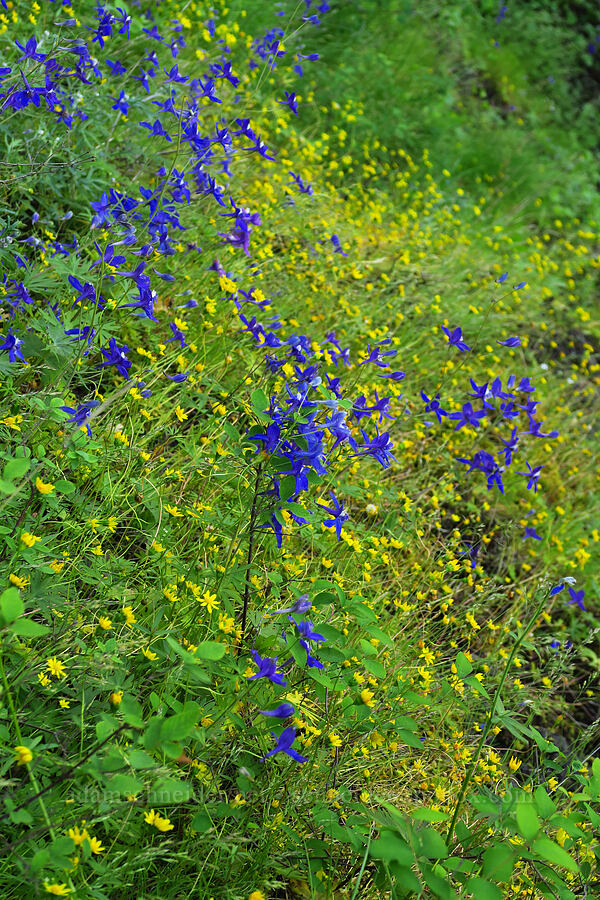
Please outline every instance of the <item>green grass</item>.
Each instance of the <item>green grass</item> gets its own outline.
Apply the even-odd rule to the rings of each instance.
[[[517,3],[497,26],[495,3],[343,3],[284,46],[321,55],[297,80],[289,58],[272,75],[260,69],[246,77],[246,40],[298,18],[234,0],[216,37],[229,40],[240,93],[222,83],[223,106],[202,105],[202,129],[246,115],[277,155],[276,165],[235,157],[231,195],[263,220],[252,233],[250,257],[221,245],[219,207],[197,194],[185,205],[174,255],[156,255],[148,265],[176,280],[154,279],[156,323],[115,307],[131,297],[131,285],[90,264],[115,233],[90,227],[90,204],[113,185],[129,194],[154,182],[159,166],[182,171],[190,162],[167,116],[174,142],[151,139],[135,123],[158,116],[135,81],[127,122],[110,109],[116,81],[81,90],[89,119],[66,132],[44,109],[0,117],[2,157],[32,163],[29,175],[0,184],[1,227],[19,240],[33,232],[48,248],[18,244],[34,261],[26,276],[13,260],[14,241],[0,245],[0,261],[11,278],[24,279],[33,299],[16,320],[27,365],[0,356],[2,456],[0,545],[2,837],[1,877],[7,899],[69,892],[79,900],[358,898],[573,898],[597,888],[599,765],[597,753],[598,439],[600,331],[596,308],[600,245],[595,167],[598,139],[595,59],[585,52],[595,26],[592,7]],[[249,439],[265,430],[270,397],[284,406],[294,367],[268,373],[262,348],[241,330],[232,297],[255,288],[271,301],[258,320],[280,315],[282,336],[308,335],[321,373],[340,378],[346,405],[389,396],[394,460],[388,469],[342,445],[296,498],[290,477],[281,476],[283,546],[264,525],[274,510],[268,492],[283,463]],[[471,386],[511,375],[531,377],[544,431],[559,430],[558,439],[530,439],[505,477],[504,495],[459,461],[481,449],[499,452],[494,427],[456,431],[423,411],[422,390],[457,412]],[[179,15],[188,44],[177,58],[181,71],[194,78],[220,59],[221,46],[203,34],[210,5],[180,8],[174,2],[155,11],[159,29]],[[285,701],[294,705],[295,748],[308,762],[265,756],[284,725],[260,714]],[[305,594],[313,602],[308,617],[324,640],[310,646],[325,668],[312,667],[284,610]],[[389,337],[403,381],[382,380],[364,348]],[[73,303],[68,274],[92,281],[108,301],[107,312]],[[130,348],[132,382],[100,364],[110,337]],[[130,42],[96,50],[133,66],[148,46],[136,21]],[[257,670],[251,651],[278,659],[286,687],[248,677]],[[90,437],[58,409],[95,398]],[[350,513],[339,540],[318,503],[328,504],[331,490]],[[549,589],[566,575],[585,591],[585,612]],[[63,332],[86,324],[100,329],[89,356]],[[330,330],[350,352],[351,368],[335,365],[322,343]],[[439,325],[462,326],[470,353],[449,349]],[[0,36],[9,61],[29,15],[19,8],[19,22]],[[81,257],[50,254],[56,237],[81,244]],[[539,491],[526,490],[525,461],[543,466]],[[285,89],[299,91],[299,118],[276,103]],[[312,198],[289,189],[289,169],[314,185]],[[306,412],[281,427],[302,447]],[[34,28],[52,30],[52,9],[44,4]],[[360,419],[353,436],[374,435],[374,420]],[[332,252],[332,233],[338,234],[347,257]],[[128,270],[141,261],[120,244]],[[217,253],[229,277],[208,269]],[[76,14],[89,25],[93,8],[85,3]],[[514,349],[497,344],[513,334],[523,342]],[[172,323],[183,333],[185,346],[170,340]],[[5,298],[2,335],[13,325]],[[543,540],[524,539],[525,526],[535,527]],[[314,399],[334,399],[322,381]],[[181,385],[164,377],[186,371]]]

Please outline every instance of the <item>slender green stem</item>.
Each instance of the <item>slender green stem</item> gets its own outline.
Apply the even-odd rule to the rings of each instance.
[[[6,675],[1,650],[0,653],[0,674],[10,710],[13,723],[19,744],[24,746],[22,734],[20,728],[17,714]],[[40,791],[39,784],[32,769],[31,763],[25,763],[29,778],[36,794],[38,797],[38,802],[47,828],[51,838],[54,841],[56,837],[46,806]],[[75,890],[73,883],[68,873],[66,877],[71,891]]]
[[[534,624],[547,601],[545,595],[535,608],[534,612],[516,641],[508,658],[493,698],[491,707],[473,759],[465,774],[448,831],[447,838],[448,845],[452,840],[455,827],[465,796],[488,734],[491,729],[502,690],[512,663],[519,648]]]

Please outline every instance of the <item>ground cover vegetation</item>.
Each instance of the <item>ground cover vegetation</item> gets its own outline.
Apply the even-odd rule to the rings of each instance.
[[[0,226],[1,304],[0,740],[2,897],[150,898],[559,898],[598,897],[600,762],[598,755],[598,609],[599,207],[596,179],[600,26],[593,3],[238,2],[82,3],[0,0]]]

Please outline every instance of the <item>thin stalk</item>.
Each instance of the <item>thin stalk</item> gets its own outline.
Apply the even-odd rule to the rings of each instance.
[[[508,658],[492,701],[492,704],[473,759],[464,777],[456,804],[453,816],[447,834],[447,844],[451,842],[460,810],[476,766],[482,751],[484,743],[491,728],[496,712],[498,702],[511,665],[518,650],[537,619],[547,601],[547,597],[543,597],[536,607],[534,612],[516,641]]]

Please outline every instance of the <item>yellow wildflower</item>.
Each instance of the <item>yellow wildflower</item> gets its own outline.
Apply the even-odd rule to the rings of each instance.
[[[148,648],[142,648],[142,653],[150,660],[155,660],[159,656]]]
[[[33,756],[32,751],[27,747],[23,745],[19,745],[13,748],[16,756],[16,760],[17,765],[23,765],[28,763],[32,760]]]
[[[216,598],[217,594],[211,594],[209,590],[206,590],[202,597],[198,597],[198,602],[211,613],[216,608],[219,606],[219,602]]]
[[[51,493],[55,489],[54,485],[50,483],[46,483],[38,476],[35,481],[35,485],[38,491],[42,494],[46,495]]]
[[[147,813],[145,813],[144,818],[147,823],[154,826],[161,832],[165,832],[174,828],[169,819],[161,816],[152,809]]]
[[[19,426],[23,421],[23,415],[18,415],[16,416],[8,416],[1,420],[2,424],[6,425],[8,427],[19,431],[21,430]]]
[[[373,707],[375,704],[373,700],[374,693],[366,688],[361,691],[360,696],[364,703],[368,706]]]
[[[516,772],[520,767],[522,762],[521,760],[517,760],[516,757],[512,756],[511,757],[509,761],[509,768],[512,772]]]
[[[84,840],[87,839],[89,840],[89,835],[87,829],[84,828],[81,832],[79,828],[80,827],[76,826],[68,830],[68,835],[74,842],[76,846],[82,845]]]
[[[29,583],[29,579],[25,576],[21,577],[11,573],[9,576],[9,581],[18,588],[22,590],[26,588]]]
[[[91,850],[93,854],[98,854],[104,851],[106,849],[102,845],[101,841],[97,837],[88,838]]]
[[[66,669],[63,662],[56,657],[52,657],[47,660],[47,665],[46,670],[59,679],[66,676]]]
[[[123,696],[123,690],[119,690],[111,693],[109,697],[109,702],[115,706],[117,706],[121,703]]]
[[[137,621],[131,606],[127,606],[123,608],[123,613],[125,617],[127,626],[130,626]]]
[[[53,895],[58,896],[67,896],[71,893],[71,889],[65,884],[53,883],[44,882],[44,887],[47,892]]]
[[[41,538],[32,534],[28,532],[23,532],[20,538],[23,543],[29,548],[33,547],[37,542],[41,541]]]
[[[110,630],[112,626],[112,622],[107,616],[102,616],[98,618],[98,623],[102,629],[106,630]]]
[[[188,415],[179,404],[175,409],[175,413],[177,417],[180,422],[184,422],[188,417]]]

